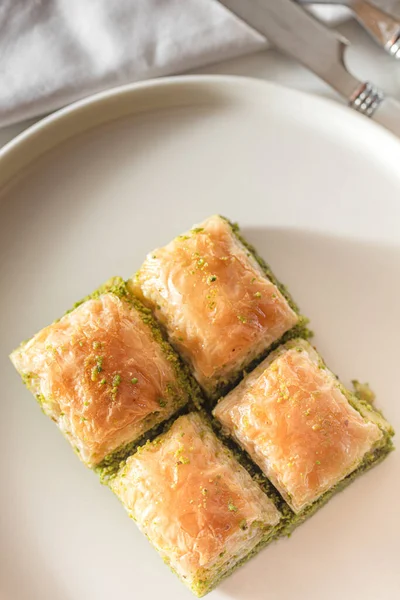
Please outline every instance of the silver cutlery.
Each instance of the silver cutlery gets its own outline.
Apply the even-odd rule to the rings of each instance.
[[[339,33],[328,28],[292,0],[219,0],[219,2],[268,39],[275,46],[303,64],[327,83],[347,100],[350,107],[379,123],[400,137],[400,103],[395,99],[385,96],[383,92],[371,83],[361,81],[349,72],[345,63],[345,53],[348,43]]]
[[[396,58],[400,58],[400,22],[387,12],[366,0],[297,0],[300,4],[307,5],[315,4],[336,5],[340,5],[348,7],[353,13],[357,20],[374,39],[381,46],[390,54]]]

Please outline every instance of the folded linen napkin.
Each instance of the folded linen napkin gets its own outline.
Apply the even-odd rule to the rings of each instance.
[[[262,48],[266,41],[234,17],[219,4],[211,0],[32,0],[1,0],[0,5],[0,126],[53,110],[58,107],[97,91],[128,82],[174,73],[180,73],[198,66]]]
[[[29,0],[0,0],[0,126],[45,113],[95,92],[120,84],[173,73],[181,73],[193,68],[263,48],[266,44],[264,38],[249,28],[214,0]]]

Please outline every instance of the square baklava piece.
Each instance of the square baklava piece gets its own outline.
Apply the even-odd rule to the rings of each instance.
[[[146,309],[132,297],[121,278],[114,278],[60,319],[37,334],[11,354],[11,359],[27,386],[35,395],[43,410],[57,425],[73,446],[84,463],[91,467],[98,465],[113,453],[123,452],[127,444],[134,445],[143,434],[167,419],[187,403],[192,392],[191,382],[173,349],[163,338],[159,329]]]
[[[161,555],[164,561],[197,596],[202,596],[213,588],[220,580],[272,539],[280,518],[279,511],[257,484],[216,436],[209,425],[199,413],[191,413],[177,419],[168,431],[142,447],[128,459],[110,484],[131,517]]]
[[[287,502],[296,515],[311,511],[358,474],[379,461],[392,449],[391,438],[393,431],[381,414],[367,402],[360,400],[343,387],[335,375],[328,370],[321,357],[308,342],[298,339],[289,342],[274,352],[243,380],[241,384],[218,403],[213,413],[222,425],[224,432],[232,437],[260,468]]]
[[[214,399],[240,379],[244,369],[261,357],[286,334],[291,331],[301,335],[305,322],[284,288],[275,278],[267,266],[245,242],[240,236],[238,228],[221,216],[213,216],[200,225],[179,236],[166,246],[151,252],[131,282],[134,290],[144,303],[151,308],[168,333],[171,342],[191,367],[197,380],[210,398]]]

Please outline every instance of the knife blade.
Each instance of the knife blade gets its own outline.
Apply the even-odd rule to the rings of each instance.
[[[348,71],[345,62],[345,52],[349,42],[338,33],[328,28],[298,5],[290,0],[219,0],[221,4],[269,40],[272,44],[304,65],[321,78],[346,99],[351,107],[376,121],[400,137],[400,103],[392,98],[386,98],[379,89],[358,79]]]

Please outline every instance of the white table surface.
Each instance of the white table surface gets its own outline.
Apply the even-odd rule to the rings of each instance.
[[[266,50],[256,54],[222,62],[193,71],[193,73],[214,74],[228,74],[253,77],[274,81],[287,86],[341,101],[330,88],[311,73],[294,61],[287,58],[275,50]],[[355,21],[350,21],[341,25],[339,29],[352,44],[348,50],[348,64],[356,76],[379,85],[387,93],[400,98],[400,61],[396,61],[376,45]],[[0,147],[5,144],[40,118],[27,120],[0,130]]]

